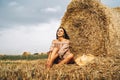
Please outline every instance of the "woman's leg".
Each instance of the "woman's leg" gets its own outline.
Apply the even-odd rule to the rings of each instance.
[[[48,59],[49,57],[48,65],[49,69],[51,67],[54,61],[58,56],[57,51],[58,53],[58,48],[54,48],[52,52],[51,51],[51,55],[50,53],[49,55]]]
[[[73,59],[74,55],[73,54],[69,54],[66,58],[62,60],[59,64],[67,64],[68,63]]]
[[[49,52],[48,54],[47,52],[48,58],[46,64],[46,65],[49,64],[49,61],[51,57],[51,53],[53,52]]]

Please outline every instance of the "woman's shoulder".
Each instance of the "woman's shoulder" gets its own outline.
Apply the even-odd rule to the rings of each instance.
[[[51,42],[55,43],[59,40],[56,39]]]
[[[70,42],[70,40],[66,39],[66,42]]]
[[[65,40],[66,43],[70,43],[70,40],[66,39]]]

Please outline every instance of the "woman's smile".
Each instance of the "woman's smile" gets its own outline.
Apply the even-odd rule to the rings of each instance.
[[[60,37],[64,35],[64,33],[63,29],[59,29],[57,33],[58,36]]]

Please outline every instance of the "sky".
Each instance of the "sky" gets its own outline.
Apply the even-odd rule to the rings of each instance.
[[[49,51],[49,48],[51,44],[52,40],[56,38],[56,31],[60,25],[61,21],[62,18],[65,12],[66,8],[70,1],[71,0],[0,0],[0,54],[11,55],[18,55],[23,53],[25,51],[33,53],[31,54],[45,52]],[[120,0],[101,0],[102,3],[110,7],[113,7],[120,6]]]

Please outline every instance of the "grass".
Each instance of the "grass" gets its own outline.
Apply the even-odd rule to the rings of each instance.
[[[40,55],[30,55],[26,56],[18,55],[8,55],[0,56],[0,60],[30,60],[43,59],[47,58],[47,54],[42,54]]]

